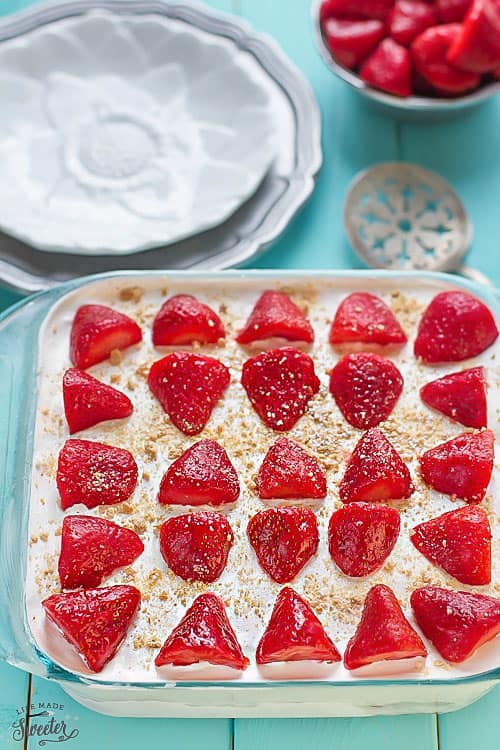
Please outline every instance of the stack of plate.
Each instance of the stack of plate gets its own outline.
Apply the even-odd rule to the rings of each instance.
[[[136,0],[78,0],[39,6],[0,23],[0,230],[0,279],[21,291],[33,291],[69,278],[95,272],[134,268],[221,268],[244,263],[278,236],[312,191],[321,160],[319,111],[308,83],[270,38],[254,32],[244,23],[196,5]]]

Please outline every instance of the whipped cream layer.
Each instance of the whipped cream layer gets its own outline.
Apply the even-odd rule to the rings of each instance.
[[[154,659],[164,641],[198,594],[210,590],[222,597],[240,643],[251,664],[245,672],[234,675],[239,682],[259,682],[299,675],[306,679],[355,682],[366,675],[348,672],[342,664],[326,666],[312,662],[258,670],[254,660],[256,646],[266,627],[280,587],[261,570],[245,533],[249,518],[269,505],[255,495],[254,480],[266,451],[280,435],[265,426],[253,410],[240,383],[242,363],[256,352],[237,345],[234,339],[263,289],[284,289],[305,310],[315,330],[316,342],[309,348],[322,387],[305,414],[288,434],[318,458],[328,477],[328,498],[313,505],[321,534],[318,553],[290,585],[309,602],[342,654],[357,625],[368,590],[380,582],[393,588],[413,626],[409,597],[414,588],[430,584],[500,596],[500,511],[498,495],[498,464],[482,507],[488,512],[493,532],[493,577],[490,586],[466,587],[427,561],[409,542],[409,531],[417,524],[464,504],[428,489],[418,475],[418,455],[466,429],[424,406],[419,397],[419,388],[431,379],[472,366],[485,365],[489,387],[489,425],[499,437],[499,342],[474,360],[438,367],[423,366],[413,357],[412,346],[421,312],[436,293],[452,286],[440,282],[410,279],[376,279],[314,275],[292,276],[282,272],[271,275],[142,275],[112,278],[89,283],[66,295],[50,311],[40,331],[36,429],[32,472],[26,593],[27,618],[38,647],[59,664],[80,675],[93,675],[55,627],[48,625],[40,601],[60,589],[57,568],[63,516],[56,486],[57,456],[69,434],[63,411],[62,375],[69,366],[69,333],[76,308],[87,303],[106,304],[134,318],[143,329],[143,342],[88,370],[91,375],[127,393],[135,407],[129,419],[100,424],[73,436],[130,449],[139,467],[139,485],[126,503],[89,510],[83,505],[74,506],[65,513],[97,515],[137,531],[146,549],[134,563],[105,580],[102,585],[131,584],[142,590],[142,608],[115,658],[94,678],[109,681],[161,683],[166,679],[193,680],[193,669],[175,670],[175,676],[156,669]],[[342,355],[328,344],[329,325],[341,300],[352,291],[367,291],[380,295],[393,310],[410,339],[401,352],[387,354],[405,377],[404,392],[388,420],[380,425],[409,467],[417,490],[408,501],[396,504],[401,514],[401,531],[395,547],[382,569],[365,579],[351,579],[342,574],[328,554],[327,529],[332,512],[341,506],[337,488],[348,457],[362,433],[347,424],[328,391],[328,373]],[[169,571],[160,554],[158,533],[164,520],[191,509],[161,506],[156,500],[160,480],[171,462],[200,438],[215,439],[225,447],[239,475],[242,494],[234,507],[223,509],[236,535],[224,574],[214,584],[187,583]],[[197,351],[217,357],[231,369],[231,384],[200,436],[187,437],[177,430],[149,391],[146,380],[150,365],[173,349],[152,347],[151,326],[156,312],[169,295],[190,292],[217,310],[226,326],[227,338],[223,345],[197,347]],[[425,664],[384,662],[369,668],[369,679],[457,679],[500,667],[500,638],[487,645],[462,665],[449,665],[424,638],[429,651]],[[203,663],[196,679],[222,679],[220,670]]]

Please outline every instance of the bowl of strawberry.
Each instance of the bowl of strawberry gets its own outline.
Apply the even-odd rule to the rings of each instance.
[[[314,20],[320,52],[334,73],[365,97],[398,110],[410,112],[453,112],[482,102],[500,91],[500,0],[323,0],[314,4]]]

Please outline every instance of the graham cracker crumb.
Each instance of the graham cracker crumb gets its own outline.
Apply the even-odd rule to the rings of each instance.
[[[122,289],[119,294],[119,299],[126,302],[131,301],[135,303],[140,302],[144,293],[144,288],[137,286],[133,286],[131,287],[127,287]]]
[[[123,360],[123,356],[121,350],[117,349],[113,349],[110,354],[109,358],[111,365],[115,366],[119,366]]]

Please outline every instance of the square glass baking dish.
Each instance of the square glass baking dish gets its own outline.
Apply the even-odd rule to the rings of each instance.
[[[0,319],[0,371],[2,375],[0,446],[2,462],[0,473],[1,508],[0,545],[0,656],[13,665],[59,683],[74,698],[90,708],[106,713],[126,716],[275,717],[298,716],[350,716],[457,710],[483,695],[500,680],[500,663],[471,676],[446,679],[359,679],[355,681],[164,682],[127,682],[103,680],[98,677],[78,675],[58,665],[38,647],[28,623],[25,600],[30,490],[37,397],[39,333],[48,312],[65,295],[93,281],[117,279],[131,286],[155,277],[163,284],[217,284],[223,289],[240,284],[252,284],[257,288],[326,284],[345,293],[356,290],[397,290],[399,284],[416,290],[423,285],[437,291],[460,287],[483,299],[499,319],[499,292],[464,279],[444,274],[372,271],[302,271],[229,271],[217,273],[181,272],[120,272],[79,279],[34,296],[6,311]],[[498,420],[491,428],[498,434]]]

